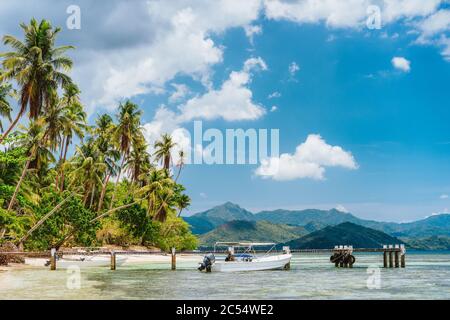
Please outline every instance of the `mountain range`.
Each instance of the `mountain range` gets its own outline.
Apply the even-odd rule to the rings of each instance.
[[[404,240],[410,247],[427,248],[450,248],[450,214],[434,215],[424,219],[412,222],[404,223],[384,222],[361,219],[350,213],[340,211],[336,209],[324,210],[315,209],[297,210],[286,210],[282,209],[253,213],[231,202],[226,203],[185,218],[190,225],[193,233],[199,235],[201,244],[206,245],[216,241],[233,240],[270,241],[279,243],[292,241],[303,237],[302,243],[314,239],[316,246],[320,244],[318,238],[304,238],[313,233],[322,230],[329,233],[334,230],[325,228],[335,226],[348,222],[354,225],[360,226],[384,233],[387,236]],[[341,233],[340,239],[345,236],[343,229],[335,229],[335,233]],[[365,239],[366,243],[370,243],[370,239]],[[349,231],[348,226],[344,229]]]

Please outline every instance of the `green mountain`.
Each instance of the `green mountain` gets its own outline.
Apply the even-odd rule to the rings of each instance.
[[[294,226],[279,224],[275,224],[265,221],[256,221],[234,220],[224,224],[209,232],[200,236],[200,244],[206,246],[210,246],[219,241],[243,241],[266,242],[273,242],[277,243],[284,242],[297,238],[308,233],[303,227]]]
[[[334,226],[329,226],[321,230],[316,231],[294,240],[289,241],[283,244],[291,247],[291,249],[328,249],[332,248],[336,245],[352,245],[356,248],[379,248],[386,244],[400,244],[404,242],[383,232],[348,222],[345,222]]]
[[[313,209],[299,210],[284,210],[262,211],[254,214],[233,203],[228,202],[204,212],[198,213],[185,219],[191,226],[193,233],[198,234],[204,234],[225,223],[234,220],[257,221],[266,221],[277,224],[286,224],[304,227],[305,230],[312,232],[323,228],[329,226],[337,225],[344,222],[349,222],[384,232],[392,236],[410,238],[408,237],[421,238],[436,236],[446,236],[450,237],[450,214],[443,214],[431,216],[425,219],[407,223],[403,223],[383,222],[361,219],[349,213],[342,212],[336,209],[326,210]]]
[[[191,225],[191,229],[194,234],[202,234],[208,232],[221,225],[228,222],[235,220],[254,221],[254,214],[246,210],[237,205],[230,202],[226,203],[212,208],[206,211],[195,214],[189,217],[184,217],[184,220]]]
[[[275,223],[282,223],[302,226],[311,223],[318,223],[324,225],[334,225],[346,222],[351,222],[358,223],[362,220],[349,213],[345,213],[337,210],[338,209],[324,210],[315,209],[295,210],[296,211],[279,209],[272,211],[262,211],[255,214],[255,219],[259,221],[263,220]]]
[[[430,236],[432,237],[420,238],[400,238],[405,242],[408,249],[419,250],[450,250],[450,237],[444,236]]]

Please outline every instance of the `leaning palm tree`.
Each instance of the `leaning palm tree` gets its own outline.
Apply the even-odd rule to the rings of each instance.
[[[39,23],[33,18],[28,26],[23,23],[19,26],[23,29],[25,41],[22,41],[10,35],[3,36],[3,43],[12,47],[13,51],[0,54],[4,71],[0,76],[0,82],[11,80],[15,80],[19,89],[19,109],[17,115],[6,131],[0,138],[0,144],[15,126],[28,108],[30,119],[36,119],[41,115],[43,110],[49,107],[54,97],[53,93],[60,87],[66,87],[72,82],[71,78],[65,73],[71,69],[72,65],[71,59],[64,55],[65,51],[74,47],[68,46],[55,47],[56,36],[60,32],[60,28],[53,28],[49,21],[43,20]]]
[[[164,211],[161,211],[161,198],[165,200],[164,194],[173,188],[174,183],[172,179],[167,175],[167,170],[160,170],[153,169],[141,174],[140,179],[145,180],[145,185],[137,191],[136,195],[140,199],[147,201],[147,214],[151,217],[156,220],[164,221],[165,219]]]
[[[133,138],[139,135],[141,130],[140,123],[140,119],[142,112],[138,108],[138,106],[130,101],[126,101],[125,103],[119,105],[119,111],[117,116],[118,122],[114,135],[116,141],[118,145],[118,148],[122,154],[122,160],[119,168],[113,193],[110,205],[110,208],[112,208],[117,187],[120,180],[121,173],[125,162],[130,152],[132,144]]]
[[[98,186],[103,184],[101,178],[106,168],[103,159],[96,149],[92,141],[89,141],[81,147],[77,147],[76,154],[73,160],[67,164],[72,170],[69,175],[71,180],[70,187],[73,188],[74,186],[81,185],[84,191],[83,199],[83,203],[87,208],[92,208],[96,191]]]
[[[0,116],[7,118],[10,122],[12,121],[11,116],[12,108],[9,103],[8,98],[12,98],[16,95],[15,94],[14,90],[12,90],[12,85],[10,84],[0,84]],[[2,133],[4,129],[0,118],[0,129]]]
[[[178,206],[179,211],[177,216],[180,217],[183,210],[184,209],[188,207],[191,203],[191,201],[190,197],[184,194],[181,194],[175,201],[177,208]]]
[[[31,163],[33,161],[38,158],[51,157],[51,153],[48,149],[45,143],[44,137],[45,133],[45,124],[44,119],[40,118],[29,123],[26,136],[23,141],[20,142],[20,146],[26,149],[28,154],[28,157],[22,170],[22,173],[17,183],[13,194],[11,198],[8,206],[8,210],[12,209],[21,185],[25,177]]]
[[[176,165],[178,167],[178,171],[177,175],[175,179],[175,182],[177,182],[180,176],[182,170],[185,164],[185,154],[184,150],[180,150],[178,154],[179,158],[179,159]]]
[[[170,166],[171,158],[171,154],[172,148],[177,144],[173,142],[172,137],[168,134],[163,134],[160,140],[155,143],[155,148],[156,150],[154,155],[156,160],[157,161],[161,161],[164,169],[168,170]]]

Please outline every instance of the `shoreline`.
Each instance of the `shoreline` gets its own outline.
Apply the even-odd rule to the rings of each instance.
[[[147,263],[156,264],[162,263],[170,265],[171,261],[171,254],[159,254],[154,254],[144,255],[134,254],[121,255],[128,258],[124,261],[124,266],[131,265],[138,265]],[[48,258],[25,258],[25,263],[10,263],[6,266],[0,266],[0,273],[16,270],[41,269],[44,268],[49,268],[45,264]],[[184,255],[181,253],[177,255],[177,261],[182,263],[185,262],[193,263],[202,261],[203,257],[201,254],[197,255],[188,254]]]

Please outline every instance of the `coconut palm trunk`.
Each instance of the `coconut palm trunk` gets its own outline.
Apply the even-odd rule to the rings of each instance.
[[[17,184],[14,192],[11,199],[7,210],[11,210],[17,196],[18,192],[26,174],[31,161],[32,160],[28,159],[25,165],[20,178]]]
[[[112,175],[108,174],[105,179],[104,184],[103,184],[101,192],[98,206],[98,210],[96,211],[100,212],[102,209],[104,198],[106,191],[107,186],[109,182],[109,180],[111,176]]]
[[[3,141],[9,134],[12,130],[17,124],[22,115],[22,112],[19,112],[14,120],[10,125],[9,127],[5,132],[0,138],[0,143],[4,142]]]
[[[62,164],[64,164],[66,160],[67,156],[67,151],[71,141],[69,137],[67,137],[65,145],[64,152],[62,160]],[[65,177],[64,170],[63,166],[61,166],[61,174],[60,189],[61,193],[64,189],[64,181]]]
[[[112,208],[115,197],[116,191],[117,191],[117,187],[119,182],[122,170],[122,168],[124,164],[125,160],[125,156],[123,156],[120,167],[119,168],[118,174],[114,188],[109,209],[111,209]]]

